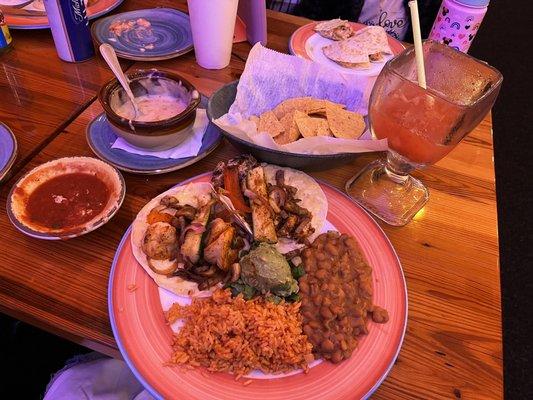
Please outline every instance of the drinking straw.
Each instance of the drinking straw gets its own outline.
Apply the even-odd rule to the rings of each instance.
[[[424,63],[423,54],[422,42],[418,9],[417,0],[410,0],[408,3],[410,9],[414,42],[418,81],[419,86],[426,90],[426,80]]]

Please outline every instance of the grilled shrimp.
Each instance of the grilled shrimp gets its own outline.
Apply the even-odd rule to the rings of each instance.
[[[164,222],[158,222],[148,226],[147,230],[144,237],[142,248],[147,257],[157,260],[163,260],[165,259],[172,260],[176,257],[178,241],[176,230],[172,225]]]

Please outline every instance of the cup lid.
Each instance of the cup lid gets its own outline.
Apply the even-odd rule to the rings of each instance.
[[[489,5],[490,0],[456,0],[458,3],[469,6],[476,7],[485,7]]]

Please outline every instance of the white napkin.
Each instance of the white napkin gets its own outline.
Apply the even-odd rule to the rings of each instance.
[[[197,156],[201,147],[203,137],[209,123],[209,121],[205,109],[197,109],[196,118],[194,124],[186,129],[194,131],[192,135],[191,135],[177,146],[168,150],[158,151],[151,151],[138,148],[131,145],[127,141],[120,137],[117,138],[111,147],[114,149],[121,149],[133,154],[154,156],[155,157],[169,159],[176,159]]]

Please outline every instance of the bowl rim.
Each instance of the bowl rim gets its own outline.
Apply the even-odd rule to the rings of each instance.
[[[273,153],[283,156],[299,158],[311,158],[317,160],[329,159],[348,158],[353,156],[354,158],[362,154],[372,153],[376,153],[376,151],[361,153],[354,153],[346,152],[331,154],[317,154],[295,153],[265,147],[240,138],[226,131],[215,124],[214,124],[228,140],[233,140],[245,146],[248,146],[257,150]],[[237,86],[239,82],[239,78],[222,86],[211,95],[209,99],[207,109],[206,108],[207,115],[211,123],[213,123],[214,118],[211,112],[213,98],[221,91],[226,88],[232,86]]]
[[[6,211],[8,218],[14,227],[25,235],[38,239],[51,240],[66,240],[82,236],[95,230],[101,227],[110,221],[120,209],[125,199],[126,193],[126,182],[123,176],[117,168],[108,162],[95,157],[83,156],[67,156],[62,158],[53,159],[38,165],[28,171],[18,178],[11,188],[6,201]],[[41,170],[51,167],[60,162],[64,162],[70,164],[85,162],[98,164],[105,168],[108,173],[113,175],[116,179],[118,195],[113,204],[109,204],[102,212],[100,218],[88,221],[80,225],[80,229],[72,231],[41,232],[28,225],[22,220],[17,217],[16,213],[12,209],[13,205],[15,190],[22,185],[27,178]]]
[[[137,69],[125,72],[126,77],[131,81],[147,77],[151,74],[158,78],[164,78],[181,82],[184,87],[190,92],[196,91],[199,95],[195,98],[191,96],[191,100],[186,108],[181,112],[173,117],[158,121],[147,122],[143,121],[129,121],[117,114],[111,107],[109,103],[109,95],[117,88],[121,86],[117,79],[113,78],[102,86],[99,91],[98,96],[99,101],[106,115],[110,121],[120,126],[130,128],[130,122],[133,127],[141,130],[145,129],[166,128],[182,121],[191,116],[192,113],[196,111],[201,101],[201,97],[200,93],[195,86],[182,76],[170,71],[153,68],[149,70],[141,69]]]

